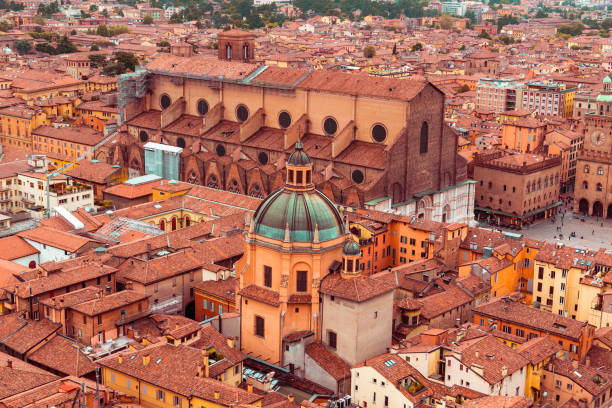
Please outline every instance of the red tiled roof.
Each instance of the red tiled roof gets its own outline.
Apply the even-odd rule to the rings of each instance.
[[[357,302],[362,302],[389,292],[393,291],[394,285],[382,280],[378,280],[365,275],[361,275],[354,277],[345,278],[339,273],[330,273],[321,282],[320,291],[326,294]]]
[[[351,377],[351,367],[341,359],[329,350],[321,343],[311,343],[306,346],[305,353],[318,365],[329,374],[337,381]]]

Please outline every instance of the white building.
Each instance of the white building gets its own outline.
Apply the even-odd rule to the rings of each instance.
[[[493,336],[489,335],[483,337],[462,341],[450,347],[444,352],[445,369],[444,384],[448,387],[459,385],[487,395],[514,396],[524,396],[528,360]]]
[[[62,175],[56,176],[49,181],[45,173],[35,172],[23,172],[18,174],[17,181],[17,185],[13,185],[18,201],[18,206],[23,209],[30,211],[33,218],[39,218],[43,216],[48,206],[52,209],[61,206],[70,212],[75,211],[79,208],[94,206],[94,201],[93,190],[91,186],[75,182],[67,177]]]
[[[411,408],[422,403],[429,403],[428,389],[432,384],[409,364],[397,355],[385,353],[367,361],[361,365],[351,369],[352,402],[362,407],[375,408]]]

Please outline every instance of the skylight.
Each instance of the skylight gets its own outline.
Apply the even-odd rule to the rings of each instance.
[[[387,360],[383,363],[388,367],[391,367],[395,365],[396,363],[395,361],[390,359],[391,360]]]

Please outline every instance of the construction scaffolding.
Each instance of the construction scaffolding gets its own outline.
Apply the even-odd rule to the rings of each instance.
[[[118,102],[117,100],[119,115],[119,126],[126,121],[125,113],[125,107],[135,100],[140,99],[145,97],[148,87],[148,81],[149,73],[147,70],[137,67],[135,72],[120,75],[120,76],[117,82],[118,90]]]

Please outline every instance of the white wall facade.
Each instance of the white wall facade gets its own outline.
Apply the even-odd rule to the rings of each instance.
[[[439,222],[456,223],[466,223],[472,226],[475,225],[474,216],[475,182],[470,180],[456,185],[444,190],[428,194],[420,198],[398,206],[393,206],[391,197],[372,205],[364,205],[368,209],[394,213],[400,215],[417,217],[422,216],[422,218]]]
[[[476,366],[468,367],[464,366],[457,357],[452,355],[445,357],[446,362],[445,385],[449,387],[456,385],[462,386],[478,392],[490,395],[515,396],[523,396],[525,391],[526,373],[527,369],[525,367],[507,375],[502,381],[492,384],[486,381],[482,375],[482,369]]]
[[[398,389],[372,367],[363,366],[351,369],[352,398],[352,402],[362,407],[375,408],[413,408],[413,404]],[[385,405],[385,397],[388,398],[388,405]]]
[[[25,238],[26,243],[27,242],[35,248],[40,252],[39,263],[43,263],[53,261],[59,261],[75,257],[75,254],[49,245],[44,244]]]

